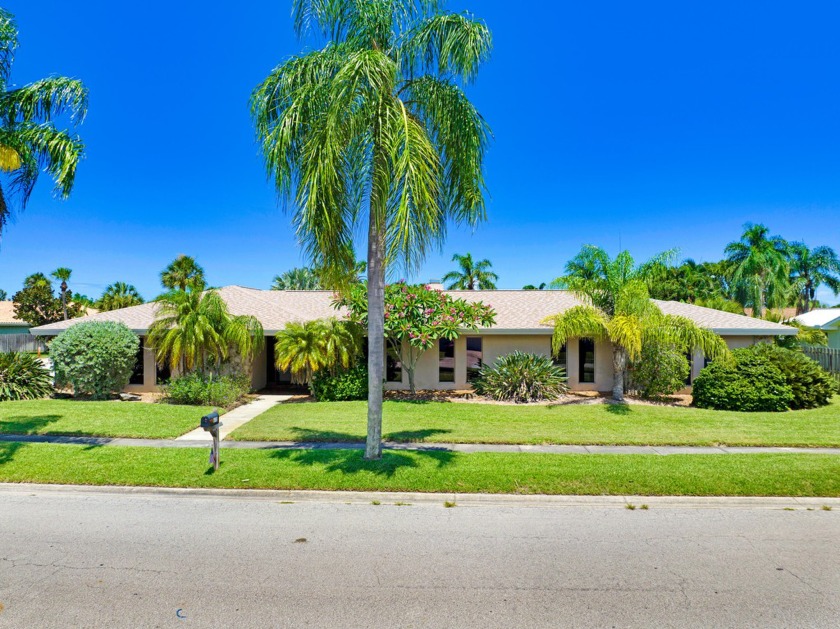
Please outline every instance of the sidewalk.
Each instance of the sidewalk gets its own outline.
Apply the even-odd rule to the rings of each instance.
[[[521,445],[499,444],[419,443],[404,443],[384,442],[383,447],[388,450],[445,451],[468,453],[484,452],[499,453],[586,454],[667,455],[694,454],[772,454],[787,453],[840,455],[840,448],[753,447],[642,446],[586,445]],[[212,439],[203,435],[191,436],[197,431],[193,431],[176,439],[148,439],[93,437],[77,437],[42,435],[22,435],[0,434],[0,442],[44,443],[107,446],[125,446],[165,448],[208,447]],[[235,449],[317,449],[324,450],[347,449],[364,449],[364,443],[331,442],[249,441],[220,441],[220,447]],[[252,417],[248,417],[227,431],[229,432]]]
[[[233,431],[266,411],[273,406],[291,399],[292,395],[263,394],[252,402],[238,407],[221,417],[221,428],[219,432],[220,439],[224,439]],[[213,442],[210,433],[201,428],[197,428],[177,438],[177,441],[199,442],[202,446]]]

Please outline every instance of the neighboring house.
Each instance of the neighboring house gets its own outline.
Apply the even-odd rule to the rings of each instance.
[[[550,355],[552,328],[541,323],[546,317],[557,314],[582,302],[568,291],[496,290],[478,291],[445,291],[450,295],[472,301],[480,301],[493,307],[497,313],[495,327],[466,333],[455,341],[440,340],[438,349],[426,352],[417,365],[416,384],[418,389],[461,389],[469,387],[469,381],[481,364],[492,364],[498,357],[516,350]],[[333,295],[332,291],[287,291],[261,290],[228,285],[218,290],[233,315],[253,315],[262,323],[266,336],[266,348],[252,365],[252,386],[257,389],[290,382],[289,374],[277,371],[273,364],[274,335],[289,323],[344,315],[332,307]],[[730,348],[744,347],[780,335],[794,335],[796,329],[776,323],[683,303],[653,300],[665,313],[684,316],[722,336]],[[586,339],[571,339],[559,359],[566,367],[571,389],[610,392],[613,378],[611,346],[609,342]],[[155,318],[156,303],[146,304],[33,328],[32,333],[45,336],[55,335],[81,321],[120,321],[144,339]],[[129,390],[153,390],[169,375],[156,366],[152,348],[142,347],[138,367]],[[389,357],[386,388],[403,389],[408,388],[407,377],[396,361]],[[701,354],[692,357],[692,380],[705,364]]]
[[[30,327],[28,323],[19,319],[15,316],[14,305],[14,301],[0,301],[0,335],[15,334],[24,334],[28,336]]]
[[[824,331],[828,339],[828,347],[833,348],[840,349],[840,308],[825,308],[823,309],[816,309],[806,313],[796,316],[793,320],[808,328],[818,329]]]

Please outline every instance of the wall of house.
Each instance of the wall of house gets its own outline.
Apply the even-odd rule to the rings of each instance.
[[[253,390],[258,391],[266,387],[267,383],[267,363],[266,348],[265,347],[253,358],[251,369],[251,385]]]
[[[140,341],[143,346],[143,379],[144,381],[142,385],[138,384],[137,385],[129,384],[125,389],[126,392],[133,392],[137,393],[144,392],[155,392],[160,390],[156,383],[157,370],[154,351],[145,345],[145,337],[141,337]]]

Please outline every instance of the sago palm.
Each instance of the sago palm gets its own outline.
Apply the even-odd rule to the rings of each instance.
[[[161,272],[160,277],[162,285],[167,289],[184,291],[189,288],[201,291],[206,286],[205,282],[204,269],[197,263],[193,257],[181,254]]]
[[[787,243],[780,236],[770,236],[767,226],[748,223],[739,241],[730,242],[725,248],[726,258],[732,269],[732,282],[735,296],[743,305],[752,307],[754,317],[764,318],[766,308],[780,307],[784,306],[791,286],[789,276],[789,265],[787,259]]]
[[[827,286],[836,297],[840,291],[840,259],[837,254],[830,246],[820,246],[810,250],[803,242],[791,242],[788,247],[788,257],[790,268],[791,282],[795,291],[795,303],[798,315],[810,311],[818,288],[822,285]]]
[[[491,35],[485,24],[467,14],[444,13],[442,0],[295,0],[292,6],[296,33],[324,46],[286,59],[255,90],[250,101],[257,134],[269,175],[281,196],[295,206],[294,224],[315,267],[341,278],[353,265],[353,236],[357,226],[366,225],[367,240],[369,375],[367,458],[381,457],[382,392],[385,373],[384,322],[384,288],[387,267],[400,260],[407,270],[415,270],[429,249],[442,241],[448,220],[475,225],[485,214],[482,161],[490,130],[461,87],[473,79],[491,51]]]
[[[498,275],[491,271],[492,264],[487,258],[474,263],[471,253],[463,255],[455,254],[451,260],[458,263],[459,270],[449,272],[443,276],[442,281],[447,283],[447,289],[472,290],[491,290],[496,288],[495,284],[498,280]]]
[[[143,304],[145,302],[135,287],[124,282],[115,282],[107,287],[100,298],[93,304],[99,311],[110,311]]]
[[[232,316],[220,295],[214,291],[200,291],[192,289],[187,291],[173,290],[156,299],[157,307],[155,320],[149,330],[148,343],[154,348],[158,364],[168,364],[171,370],[180,369],[181,373],[197,370],[204,373],[213,368],[217,368],[230,357],[232,349],[244,360],[250,360],[263,348],[264,332],[258,320],[251,316]]]
[[[12,213],[12,206],[16,204],[20,209],[24,209],[41,172],[47,173],[54,181],[56,194],[61,198],[68,198],[74,185],[77,166],[83,155],[84,145],[77,134],[57,127],[55,119],[68,114],[70,124],[82,123],[87,110],[89,92],[79,80],[56,76],[42,79],[21,87],[14,87],[10,81],[13,60],[18,46],[18,31],[12,14],[0,8],[0,171],[5,175],[0,183],[0,237]]]

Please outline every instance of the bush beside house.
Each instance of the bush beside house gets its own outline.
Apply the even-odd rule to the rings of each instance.
[[[55,382],[57,387],[71,386],[75,396],[83,395],[98,399],[108,399],[112,394],[122,391],[127,385],[135,365],[139,348],[139,338],[125,324],[110,322],[85,322],[74,325],[56,337],[49,347],[55,371]]]
[[[172,378],[163,388],[165,399],[168,403],[187,405],[217,406],[227,408],[232,406],[250,391],[250,378],[245,374],[233,375],[222,375],[204,374],[197,372],[192,372],[182,376]]]
[[[363,400],[367,399],[368,391],[368,370],[364,364],[360,364],[348,370],[332,373],[322,370],[315,373],[310,384],[311,393],[317,401],[342,401]]]
[[[523,403],[555,399],[568,392],[567,380],[565,370],[556,364],[548,357],[541,354],[525,353],[517,351],[502,356],[491,366],[485,365],[480,371],[474,385],[476,392],[500,401],[509,401]]]

